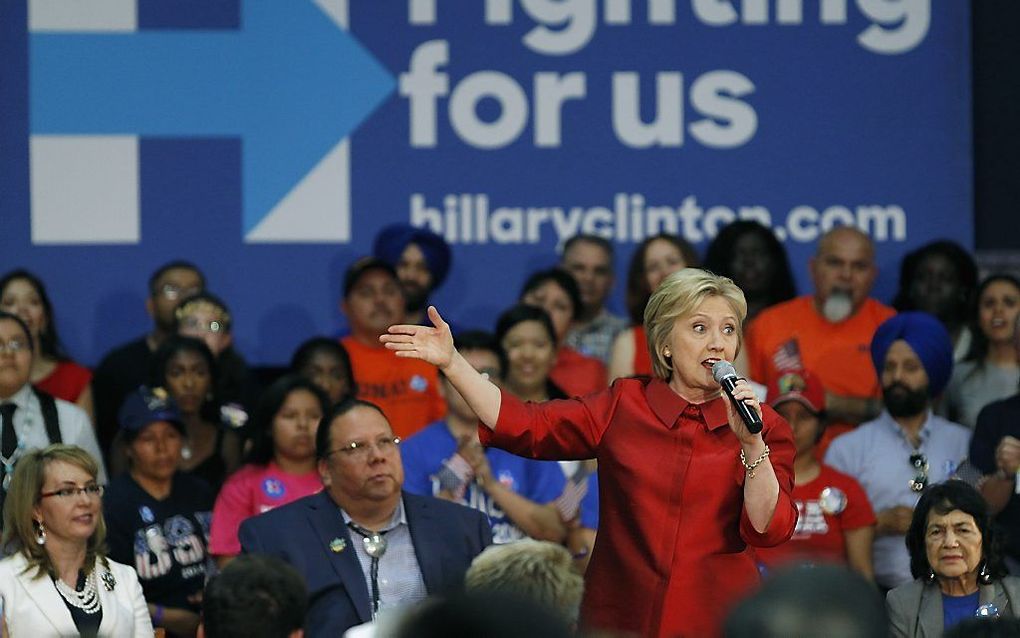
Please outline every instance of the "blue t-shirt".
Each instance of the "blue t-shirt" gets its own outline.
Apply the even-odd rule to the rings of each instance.
[[[439,482],[434,477],[444,461],[456,452],[457,443],[443,420],[430,425],[406,439],[400,446],[405,476],[404,489],[415,494],[435,496],[440,491]],[[565,478],[557,463],[523,458],[495,448],[487,448],[485,452],[493,477],[505,486],[524,497],[541,504],[552,502],[562,493],[565,485]],[[515,541],[527,536],[506,515],[486,492],[473,482],[468,487],[460,503],[481,511],[489,516],[492,527],[493,542],[497,544]]]
[[[947,631],[962,621],[975,616],[979,603],[979,592],[974,592],[973,594],[964,596],[953,596],[942,594],[943,612],[943,631]]]

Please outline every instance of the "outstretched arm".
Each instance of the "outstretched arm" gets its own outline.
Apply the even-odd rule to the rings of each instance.
[[[380,335],[380,341],[399,357],[423,360],[438,367],[487,427],[494,429],[499,415],[501,399],[500,390],[485,377],[476,371],[454,348],[452,335],[449,326],[442,318],[434,306],[429,306],[428,315],[434,327],[411,325],[395,325],[389,327],[388,334]]]

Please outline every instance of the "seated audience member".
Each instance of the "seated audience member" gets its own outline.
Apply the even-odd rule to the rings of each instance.
[[[843,638],[887,638],[889,634],[888,617],[880,596],[871,583],[856,573],[841,567],[832,565],[798,566],[782,570],[772,577],[755,593],[737,605],[729,615],[725,623],[724,634],[725,638],[806,638],[810,637]]]
[[[246,362],[233,346],[231,313],[222,300],[207,292],[202,292],[184,299],[175,311],[177,334],[203,340],[217,361],[216,392],[220,401],[225,404],[239,404],[247,411],[253,407],[259,393],[254,378]]]
[[[93,402],[91,386],[92,373],[86,368],[74,362],[64,353],[57,333],[53,308],[43,282],[26,270],[16,270],[5,275],[0,281],[0,309],[17,315],[23,319],[31,331],[35,356],[32,367],[31,380],[34,386],[56,398],[77,404],[93,419]]]
[[[794,464],[795,484],[792,496],[799,512],[796,529],[790,540],[774,547],[764,547],[757,550],[759,558],[771,569],[790,562],[833,563],[846,565],[869,580],[873,580],[872,553],[876,519],[867,497],[855,479],[817,461],[814,448],[824,432],[825,422],[825,393],[820,381],[809,370],[785,372],[768,391],[768,402],[792,426],[796,451]]]
[[[552,321],[555,330],[556,344],[556,358],[554,366],[550,373],[550,379],[570,396],[581,396],[607,388],[607,370],[600,360],[583,355],[563,343],[573,322],[580,313],[581,299],[578,287],[570,274],[560,268],[533,273],[525,282],[519,298],[520,302],[544,309]]]
[[[969,463],[983,475],[978,487],[986,500],[998,526],[1004,533],[1004,549],[1008,566],[1014,575],[1020,575],[1020,490],[1017,486],[1020,481],[1020,393],[990,404],[980,412],[970,445]],[[1020,340],[1018,340],[1018,352],[1020,352]],[[1020,327],[1020,318],[1016,324]]]
[[[519,399],[536,403],[567,397],[549,377],[555,358],[555,330],[547,313],[538,307],[520,304],[504,312],[497,320],[495,337],[502,369],[504,373],[502,388]],[[598,492],[595,460],[580,462],[576,461],[562,461],[559,466],[568,479],[564,493],[555,502],[561,518],[568,526],[567,546],[579,560],[581,566],[586,566],[598,526]]]
[[[706,270],[730,278],[744,292],[748,307],[748,315],[744,322],[745,328],[763,310],[777,304],[791,300],[796,296],[796,288],[786,251],[772,230],[755,221],[741,220],[730,223],[724,227],[708,245],[703,266]]]
[[[328,411],[328,399],[319,387],[307,379],[294,375],[285,375],[269,386],[264,393],[254,413],[252,423],[253,443],[245,465],[227,479],[215,501],[210,538],[210,551],[222,564],[240,552],[238,530],[243,520],[320,491],[322,487],[316,467],[315,434],[323,415]]]
[[[988,404],[1014,395],[1020,382],[1020,333],[1016,330],[1020,315],[1020,281],[1009,275],[1000,274],[987,277],[978,289],[976,319],[970,350],[965,360],[956,365],[940,407],[941,415],[974,429],[980,411]]]
[[[978,270],[973,258],[965,249],[955,242],[947,240],[940,240],[926,244],[904,256],[901,262],[899,286],[892,305],[899,312],[915,310],[932,314],[941,321],[949,333],[954,344],[954,362],[962,361],[970,350],[972,334],[967,324],[971,317],[978,281]]]
[[[172,261],[158,268],[150,277],[148,283],[148,296],[145,303],[146,311],[153,320],[153,328],[148,334],[114,349],[105,355],[94,371],[92,386],[95,405],[96,424],[100,445],[108,454],[118,429],[117,415],[125,397],[140,386],[149,382],[152,355],[165,339],[176,332],[174,311],[181,300],[203,290],[205,286],[204,276],[195,265],[184,261]]]
[[[120,413],[121,435],[129,461],[129,470],[111,481],[104,504],[110,558],[136,566],[154,626],[164,628],[171,636],[194,636],[199,620],[202,594],[210,558],[208,551],[209,524],[215,494],[207,483],[196,477],[179,472],[185,429],[180,412],[162,388],[151,389],[143,387],[126,398]]]
[[[447,638],[455,636],[472,636],[490,638],[568,638],[575,635],[569,625],[559,615],[543,606],[525,598],[505,594],[471,593],[430,599],[418,608],[410,611],[397,625],[393,632],[380,635],[391,635],[395,638]],[[613,634],[597,633],[593,636],[617,636]]]
[[[30,330],[20,317],[0,310],[0,431],[0,504],[8,490],[16,464],[31,450],[55,443],[79,445],[96,459],[98,466],[97,475],[101,483],[107,482],[95,434],[86,414],[78,407],[66,401],[57,399],[33,387],[29,381],[35,354]]]
[[[868,236],[853,227],[838,227],[825,234],[819,241],[816,256],[809,261],[814,292],[764,310],[751,324],[745,335],[750,378],[767,385],[786,370],[802,368],[810,369],[817,374],[826,390],[826,404],[830,422],[819,448],[822,453],[831,440],[859,423],[875,417],[879,411],[880,385],[867,357],[868,347],[877,327],[896,312],[868,296],[877,274],[872,243]]]
[[[477,434],[478,417],[455,389],[444,378],[441,385],[448,407],[447,419],[430,425],[401,443],[401,452],[405,473],[404,489],[412,493],[435,496],[478,509],[489,516],[494,544],[506,543],[519,540],[527,536],[558,542],[565,540],[566,529],[553,502],[563,491],[565,484],[563,473],[555,462],[543,462],[516,456],[495,448],[481,448]],[[455,336],[455,346],[468,362],[495,383],[500,383],[502,378],[501,361],[494,338],[485,332],[465,331]]]
[[[511,544],[490,546],[474,559],[465,576],[465,585],[468,592],[513,595],[533,601],[556,613],[572,626],[577,626],[584,587],[583,577],[575,570],[570,553],[562,546],[549,542],[525,539]]]
[[[581,308],[565,341],[566,345],[585,355],[597,358],[607,365],[613,341],[616,336],[628,326],[626,319],[610,313],[606,306],[615,282],[613,245],[610,241],[600,236],[589,234],[574,235],[564,244],[560,267],[570,273],[577,283],[581,298]]]
[[[340,635],[349,628],[373,620],[378,612],[420,602],[430,595],[463,588],[463,577],[472,559],[491,543],[491,531],[485,516],[474,510],[431,497],[418,496],[402,490],[403,476],[399,442],[382,411],[376,405],[350,397],[333,407],[316,433],[316,449],[324,490],[244,521],[239,532],[243,553],[274,555],[296,568],[308,585],[311,603],[304,630],[311,637]]]
[[[612,346],[608,369],[609,383],[618,378],[636,375],[652,376],[652,363],[643,326],[645,308],[652,293],[667,276],[685,268],[698,266],[698,258],[694,248],[679,236],[663,233],[645,239],[636,249],[629,264],[627,280],[626,301],[631,327],[618,334]]]
[[[941,392],[949,378],[952,367],[952,345],[948,333],[939,321],[927,313],[907,312],[891,318],[878,327],[871,344],[874,369],[880,377],[885,408],[878,418],[833,441],[825,458],[825,463],[856,479],[864,489],[876,513],[877,521],[873,558],[876,582],[887,590],[910,581],[909,557],[904,542],[915,503],[928,484],[944,481],[953,476],[958,465],[967,455],[970,431],[931,413],[932,398]]]
[[[404,296],[406,323],[427,324],[425,313],[430,295],[443,284],[451,265],[451,249],[442,237],[427,229],[414,227],[406,224],[393,224],[381,230],[374,241],[373,255],[388,264],[394,269]]]
[[[240,556],[206,584],[203,602],[203,618],[198,630],[198,638],[302,638],[305,615],[308,605],[307,589],[299,573],[280,559],[269,556]]]
[[[914,511],[906,540],[910,558],[910,571],[915,579],[887,593],[887,605],[891,622],[891,633],[895,638],[939,636],[962,621],[977,616],[997,616],[1013,618],[1020,616],[1020,578],[1008,576],[1001,558],[986,504],[979,493],[963,481],[952,480],[930,487],[920,499]]]
[[[222,413],[214,385],[217,362],[204,342],[190,337],[174,336],[165,341],[155,355],[151,387],[164,387],[179,408],[185,428],[185,437],[183,442],[181,470],[205,480],[217,492],[225,479],[239,467],[241,458],[241,438]]]
[[[327,394],[331,406],[347,396],[357,393],[350,357],[344,347],[335,340],[325,337],[314,337],[301,344],[294,353],[289,368],[290,372],[309,379]]]
[[[28,452],[18,464],[4,510],[3,558],[0,562],[0,601],[4,635],[12,638],[50,636],[95,636],[128,637],[151,636],[153,631],[142,590],[135,572],[130,566],[109,560],[105,554],[105,527],[102,514],[102,486],[97,483],[99,467],[92,455],[77,446],[57,444]]]
[[[363,258],[352,264],[345,275],[344,294],[341,309],[350,323],[351,335],[340,340],[350,356],[358,391],[358,398],[373,402],[381,408],[398,436],[406,437],[444,416],[446,409],[438,389],[438,376],[434,367],[415,360],[399,358],[379,343],[379,336],[385,333],[390,325],[402,322],[404,300],[394,269],[384,261],[372,258]]]

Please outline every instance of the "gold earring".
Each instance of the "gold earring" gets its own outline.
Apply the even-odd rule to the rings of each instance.
[[[668,348],[663,351],[663,356],[667,358],[671,358],[671,354],[669,349]]]

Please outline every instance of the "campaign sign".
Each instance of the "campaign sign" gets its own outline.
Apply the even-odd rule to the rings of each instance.
[[[557,246],[576,233],[595,233],[615,242],[620,275],[636,243],[657,232],[679,233],[702,250],[727,222],[751,218],[771,227],[787,247],[802,292],[810,290],[806,266],[821,233],[837,225],[854,225],[874,237],[881,274],[874,294],[887,301],[895,290],[898,262],[906,250],[946,236],[972,248],[969,15],[967,3],[903,0],[224,0],[31,0],[0,3],[0,246],[4,267],[34,270],[50,286],[63,339],[74,357],[92,364],[110,347],[146,331],[145,279],[156,266],[175,257],[196,261],[233,311],[238,349],[256,364],[284,363],[295,345],[312,334],[336,334],[344,325],[337,306],[343,269],[369,250],[376,231],[394,221],[427,227],[445,236],[454,249],[453,271],[433,300],[461,326],[490,327],[496,314],[514,301],[526,273],[555,262]]]

